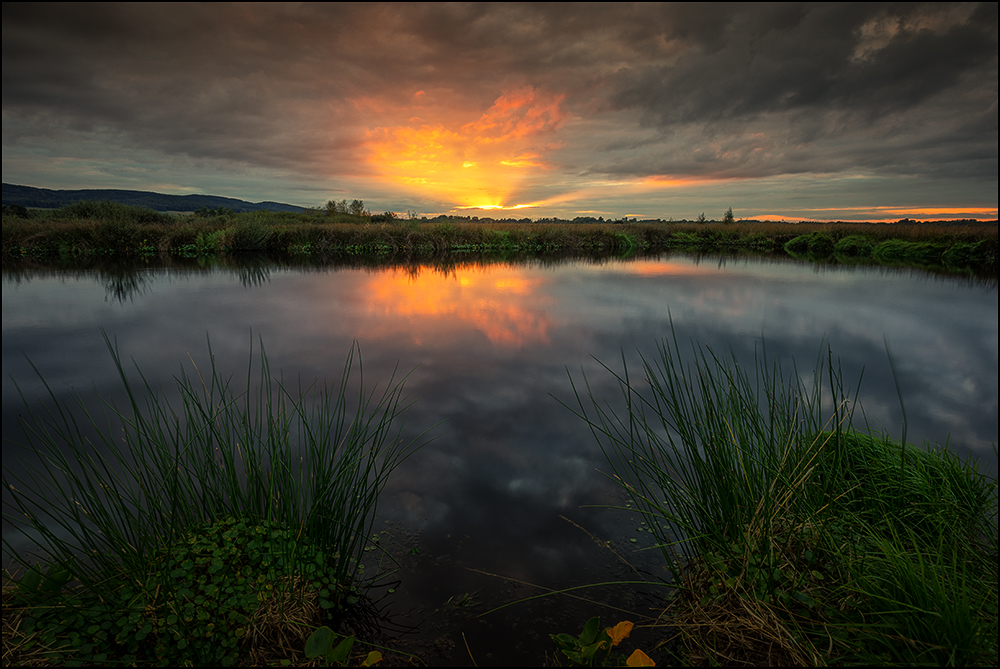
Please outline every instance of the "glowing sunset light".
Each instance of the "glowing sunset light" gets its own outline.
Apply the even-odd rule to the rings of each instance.
[[[831,212],[844,212],[844,214],[861,214],[865,220],[876,222],[893,222],[903,218],[919,220],[994,219],[998,218],[998,207],[925,207],[903,206],[870,206],[868,207],[844,207],[812,208],[804,211],[815,212],[817,220],[829,220]],[[781,216],[774,215],[766,217],[772,220],[782,220]],[[802,220],[787,217],[783,220]],[[766,218],[762,214],[753,218]]]
[[[722,179],[704,176],[702,177],[680,177],[661,175],[653,175],[641,179],[633,183],[636,188],[645,189],[674,188],[687,187],[712,183],[723,183],[732,179]]]
[[[918,218],[998,218],[998,208],[980,207],[872,207],[873,211],[889,214],[899,217]]]
[[[561,192],[531,203],[503,208],[507,209],[522,208],[551,208],[604,199],[614,200],[636,196],[643,196],[653,193],[660,193],[699,186],[724,184],[735,180],[710,177],[675,177],[659,175],[649,177],[625,179],[591,178],[586,180],[577,178],[572,185]],[[576,215],[595,214],[599,212],[578,209]]]
[[[368,164],[384,179],[393,184],[437,196],[455,204],[457,208],[503,209],[521,206],[510,202],[527,178],[549,168],[537,148],[527,143],[539,136],[557,131],[565,117],[560,107],[563,97],[544,94],[532,87],[504,93],[476,120],[463,123],[454,122],[422,123],[415,127],[408,125],[372,128],[367,135]]]
[[[471,326],[485,335],[495,346],[515,348],[530,344],[548,344],[551,322],[546,309],[547,301],[536,294],[541,280],[524,278],[515,270],[503,268],[494,270],[460,269],[449,275],[433,272],[421,272],[415,275],[404,271],[382,272],[372,276],[366,292],[369,296],[369,312],[378,317],[379,328],[400,326],[391,324],[396,317],[409,321],[405,328],[419,343],[426,339],[421,333],[427,330],[435,331],[439,328],[454,329],[457,322]]]
[[[528,204],[506,205],[487,205],[481,204],[477,205],[458,206],[454,208],[460,210],[472,209],[495,210],[514,210],[539,207],[539,204]]]

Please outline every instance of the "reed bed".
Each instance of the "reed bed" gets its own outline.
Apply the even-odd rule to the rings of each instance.
[[[114,344],[107,342],[126,397],[121,407],[103,399],[100,414],[80,397],[75,407],[61,404],[49,388],[48,409],[40,411],[26,403],[21,475],[4,466],[5,522],[19,528],[25,541],[4,539],[5,549],[17,562],[16,588],[5,588],[5,640],[8,613],[18,612],[19,656],[4,660],[44,659],[51,662],[214,664],[265,659],[267,647],[303,649],[306,636],[325,619],[352,607],[377,574],[365,574],[364,553],[372,548],[372,528],[378,497],[393,469],[420,444],[402,439],[403,421],[411,403],[404,394],[404,380],[395,375],[384,385],[366,391],[360,353],[352,348],[337,386],[286,385],[272,374],[262,347],[255,369],[252,352],[243,384],[220,373],[212,356],[211,368],[178,375],[173,396],[150,386],[138,369],[128,373]]]
[[[779,223],[762,221],[716,222],[617,221],[578,223],[544,219],[539,221],[481,220],[441,217],[431,220],[400,220],[388,215],[371,216],[298,214],[261,212],[217,215],[173,216],[113,203],[81,203],[48,214],[38,213],[27,218],[3,215],[3,258],[68,259],[103,256],[140,258],[237,256],[251,254],[328,260],[359,255],[379,259],[426,258],[448,253],[477,252],[503,257],[513,254],[578,253],[606,253],[622,255],[679,250],[702,253],[779,253],[820,262],[867,263],[996,271],[997,225],[991,222],[866,224],[860,223]]]
[[[684,663],[748,666],[831,665],[997,665],[997,484],[945,450],[922,448],[856,427],[857,389],[849,393],[830,354],[818,361],[811,379],[770,360],[762,353],[748,367],[701,346],[685,359],[675,338],[661,343],[654,358],[642,360],[641,375],[611,370],[622,392],[619,406],[595,396],[587,383],[576,389],[576,413],[587,422],[608,460],[612,476],[624,487],[653,531],[677,590],[665,617]]]

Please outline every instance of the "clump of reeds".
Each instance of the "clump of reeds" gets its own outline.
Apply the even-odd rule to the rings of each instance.
[[[695,348],[692,361],[685,363],[675,338],[660,345],[656,359],[643,359],[641,382],[625,370],[615,373],[625,405],[616,411],[589,391],[577,395],[579,415],[589,423],[613,470],[653,530],[677,586],[668,623],[676,629],[688,662],[717,664],[997,664],[997,485],[945,450],[924,450],[888,437],[858,431],[852,424],[858,396],[846,391],[831,355],[818,362],[809,381],[760,355],[749,368],[705,348]]]
[[[363,374],[356,387],[350,377],[361,370],[360,356],[352,348],[337,386],[286,386],[271,374],[263,348],[255,371],[252,354],[243,385],[223,376],[212,361],[210,369],[176,377],[175,397],[149,384],[138,370],[127,372],[113,343],[107,342],[125,394],[124,407],[102,400],[105,416],[95,414],[81,397],[75,407],[62,405],[49,387],[49,410],[33,410],[25,397],[23,473],[11,479],[5,466],[5,522],[21,530],[22,539],[4,536],[5,547],[19,565],[18,585],[10,597],[27,612],[24,628],[33,632],[36,644],[52,659],[102,663],[109,660],[200,664],[233,661],[274,620],[275,601],[297,600],[299,611],[338,609],[355,600],[370,581],[360,558],[370,543],[378,496],[393,469],[419,445],[401,438],[402,422],[410,405],[395,374],[382,389],[365,390]],[[290,619],[297,615],[287,603],[279,606]]]
[[[267,251],[267,245],[274,232],[273,228],[268,224],[266,216],[261,214],[242,215],[233,227],[226,231],[224,245],[230,252],[239,253],[262,253]]]

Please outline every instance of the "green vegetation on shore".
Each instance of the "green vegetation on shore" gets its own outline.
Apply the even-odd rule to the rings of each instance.
[[[451,253],[478,253],[501,257],[555,253],[578,253],[626,255],[664,252],[785,254],[817,262],[862,263],[938,268],[947,271],[983,273],[996,272],[998,247],[996,222],[861,224],[857,223],[686,222],[574,220],[504,221],[440,217],[433,219],[400,219],[389,213],[370,215],[360,201],[333,203],[323,213],[257,212],[237,214],[224,209],[203,209],[193,215],[169,215],[145,208],[106,202],[82,202],[49,212],[4,210],[2,243],[3,261],[25,259],[46,262],[93,257],[142,258],[243,256],[256,254],[321,262],[352,256],[415,261]]]
[[[393,469],[420,445],[401,440],[402,421],[410,403],[403,395],[403,381],[393,378],[376,392],[349,378],[360,369],[360,355],[350,352],[338,387],[286,386],[272,376],[262,350],[256,372],[251,361],[241,388],[212,368],[178,376],[175,397],[150,387],[138,370],[129,375],[109,341],[125,397],[123,408],[101,399],[101,413],[79,397],[77,406],[61,405],[50,389],[48,410],[26,410],[23,474],[7,466],[18,459],[13,446],[5,445],[5,523],[20,529],[28,551],[4,537],[5,549],[19,565],[15,588],[4,587],[4,664],[28,662],[184,666],[259,664],[301,654],[311,631],[351,609],[377,574],[365,574],[364,554],[373,548],[372,524],[379,495]]]
[[[685,364],[676,340],[660,345],[656,360],[644,360],[640,380],[626,370],[616,373],[625,406],[617,411],[589,392],[577,393],[577,413],[589,423],[609,462],[613,476],[626,488],[655,537],[678,590],[662,622],[674,629],[679,660],[686,663],[765,666],[874,665],[996,666],[998,619],[997,485],[946,450],[919,448],[884,435],[858,431],[851,425],[858,398],[846,391],[831,357],[818,360],[811,383],[760,356],[751,370],[706,348],[695,349],[693,362]]]

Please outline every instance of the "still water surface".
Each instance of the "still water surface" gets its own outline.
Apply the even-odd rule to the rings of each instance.
[[[620,370],[622,356],[634,363],[674,328],[681,343],[701,342],[751,363],[764,340],[768,353],[810,375],[818,354],[830,347],[851,384],[863,373],[860,398],[869,424],[899,436],[903,422],[885,347],[891,347],[908,416],[908,441],[942,443],[996,475],[998,316],[997,283],[935,277],[914,271],[814,266],[785,261],[700,259],[666,256],[628,261],[571,261],[394,269],[147,270],[126,286],[95,273],[6,273],[2,288],[3,440],[19,439],[15,416],[21,407],[11,376],[31,398],[43,392],[24,357],[28,356],[59,395],[74,389],[114,397],[119,384],[100,330],[117,340],[124,359],[134,358],[152,385],[168,386],[182,364],[207,362],[207,336],[220,368],[230,373],[245,372],[251,341],[263,342],[273,372],[336,384],[353,341],[359,342],[367,382],[386,381],[398,362],[417,401],[407,426],[412,435],[429,428],[438,437],[396,471],[379,505],[379,524],[405,563],[394,590],[381,604],[400,628],[430,619],[415,636],[432,644],[432,662],[468,664],[462,632],[479,664],[537,664],[550,633],[577,630],[590,615],[602,614],[604,622],[635,616],[552,598],[481,618],[472,617],[507,600],[540,592],[503,578],[555,588],[630,576],[619,560],[590,536],[612,541],[631,563],[656,575],[663,573],[651,552],[633,555],[634,547],[646,545],[637,516],[587,506],[625,503],[618,490],[600,471],[607,468],[588,428],[559,403],[573,401],[567,370],[579,381],[585,372],[596,394],[614,399],[617,387],[597,359]],[[643,614],[657,602],[630,599],[619,587],[615,603]],[[469,592],[474,606],[453,606]]]

